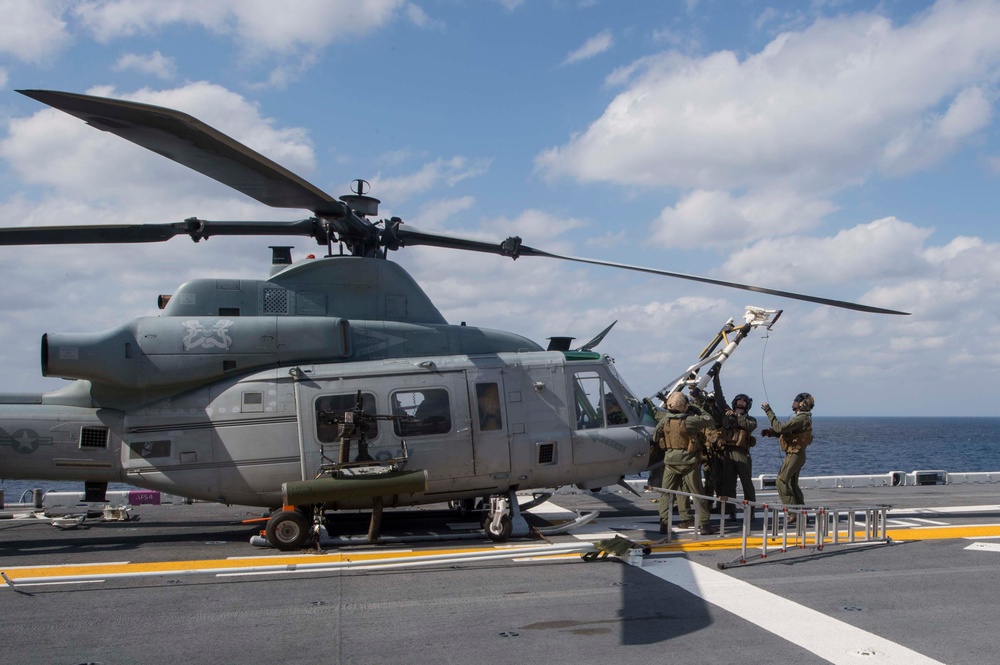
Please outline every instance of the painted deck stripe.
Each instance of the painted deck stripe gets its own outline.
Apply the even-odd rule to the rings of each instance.
[[[979,505],[951,506],[946,506],[931,508],[908,508],[890,509],[887,513],[891,516],[900,516],[904,515],[913,516],[921,516],[926,515],[930,516],[969,513],[991,513],[1000,512],[1000,504],[983,504]]]
[[[119,562],[7,567],[2,569],[13,579],[44,577],[70,577],[80,575],[148,572],[170,573],[174,571],[222,569],[237,566],[244,567],[346,562],[380,558],[398,558],[404,560],[415,555],[412,550],[398,551],[370,551],[335,554],[275,555],[233,559],[170,561],[139,563]],[[946,527],[923,527],[901,530],[888,530],[888,536],[895,541],[973,538],[1000,538],[1000,525],[970,525]],[[661,543],[651,546],[655,552],[734,550],[741,548],[740,537],[708,537],[700,540],[681,540],[669,544]],[[504,546],[481,548],[445,548],[420,551],[422,555],[477,551],[485,553],[503,550]],[[605,527],[598,527],[581,540],[597,540],[615,535]],[[748,547],[759,548],[762,540],[758,536],[748,540]],[[780,539],[770,539],[769,545],[772,549],[780,545]],[[801,547],[789,538],[789,550]],[[813,546],[810,536],[805,543],[806,548]],[[505,547],[524,547],[520,544],[509,544]],[[846,539],[846,533],[841,529],[841,538]]]
[[[885,665],[942,665],[938,662],[908,648],[717,571],[679,557],[671,557],[662,560],[645,562],[642,569],[689,592],[705,601],[760,627],[837,665],[856,665],[862,658]]]
[[[893,542],[974,538],[1000,538],[1000,525],[967,525],[965,526],[933,527],[918,527],[907,529],[889,529],[886,534]],[[711,536],[696,540],[676,540],[670,543],[658,543],[651,546],[654,552],[682,552],[719,550],[733,550],[741,548],[742,539],[738,536],[722,538]],[[815,547],[814,530],[810,529],[803,543],[796,541],[793,532],[789,533],[788,550]],[[866,543],[860,542],[852,544],[847,542],[847,533],[842,527],[839,532],[840,542],[836,547],[866,545],[880,545],[880,541]],[[762,544],[761,535],[756,535],[748,539],[748,549],[759,549]],[[769,548],[772,552],[781,546],[782,538],[768,538]],[[832,539],[828,535],[824,544],[832,547]],[[688,534],[681,534],[680,538],[684,538]],[[858,530],[859,539],[863,532]]]
[[[104,563],[57,565],[10,568],[1,569],[16,583],[20,579],[48,578],[53,581],[66,577],[148,573],[152,574],[165,574],[198,571],[209,573],[213,570],[231,570],[235,568],[247,568],[285,566],[315,566],[319,564],[329,564],[333,566],[342,563],[397,559],[404,562],[417,556],[425,556],[460,554],[495,554],[510,549],[545,549],[548,545],[507,544],[493,547],[430,549],[416,553],[411,550],[378,552],[372,551],[323,554],[279,555],[240,559],[221,559],[120,563]]]
[[[996,543],[976,542],[965,547],[966,550],[976,550],[983,551],[1000,552],[1000,544]]]

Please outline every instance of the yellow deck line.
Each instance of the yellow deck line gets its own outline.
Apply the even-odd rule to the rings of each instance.
[[[887,537],[895,542],[969,538],[1000,537],[1000,525],[959,525],[958,526],[924,527],[913,529],[887,529]],[[670,543],[652,545],[653,552],[729,550],[742,548],[742,539],[738,537],[699,540],[683,540]],[[805,534],[804,544],[807,548],[815,546],[815,532],[811,530]],[[760,549],[762,545],[762,537],[748,538],[747,548]],[[795,539],[794,533],[790,533],[787,542],[789,549],[800,547],[804,543]],[[768,538],[768,547],[772,550],[781,547],[782,537]],[[838,545],[849,544],[846,530],[840,529]],[[856,531],[856,542],[861,542],[864,531]],[[833,544],[832,538],[828,535],[824,540],[824,546]]]
[[[486,547],[484,548],[460,549],[456,548],[425,550],[419,552],[407,551],[403,552],[388,550],[381,552],[308,554],[267,556],[235,559],[217,559],[149,562],[141,563],[107,563],[65,564],[31,567],[20,567],[8,570],[1,568],[11,580],[45,577],[57,578],[84,575],[106,575],[126,573],[167,573],[175,571],[250,568],[264,566],[293,566],[307,564],[339,563],[394,559],[404,560],[410,557],[462,553],[490,553],[503,552],[503,548]]]
[[[404,560],[411,557],[463,553],[500,553],[506,548],[485,547],[481,548],[454,548],[413,551],[369,551],[361,553],[340,553],[281,555],[231,559],[214,559],[133,563],[107,563],[63,564],[32,567],[20,567],[3,570],[11,580],[46,577],[54,578],[84,575],[107,575],[125,573],[168,573],[178,571],[247,568],[263,566],[293,566],[305,564],[337,563],[393,559]],[[910,529],[887,530],[888,537],[895,541],[909,541],[990,537],[1000,537],[1000,525],[981,526],[967,525]],[[685,540],[651,545],[653,552],[688,552],[741,549],[743,539],[736,537],[697,540]],[[538,555],[525,552],[522,558],[579,558],[578,553]],[[782,538],[768,538],[769,550],[781,549]],[[748,548],[759,549],[763,543],[760,537],[748,539]],[[806,533],[804,547],[815,547],[814,533]],[[788,549],[799,548],[802,544],[790,535],[787,543]],[[848,544],[846,531],[841,530],[838,544]],[[827,537],[823,545],[832,545],[832,539]]]
[[[888,530],[888,536],[894,540],[903,541],[910,541],[965,538],[974,537],[995,537],[1000,536],[1000,526],[996,525],[959,525],[955,526],[931,527],[921,527],[913,529],[898,529]]]

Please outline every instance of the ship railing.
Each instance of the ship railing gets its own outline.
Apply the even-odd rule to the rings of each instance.
[[[720,516],[718,534],[709,534],[713,538],[722,538],[728,533],[739,533],[741,540],[740,555],[728,563],[718,564],[721,569],[734,564],[745,564],[751,558],[765,559],[771,555],[807,550],[818,553],[828,546],[891,543],[887,530],[887,518],[891,505],[859,506],[832,506],[786,505],[735,499],[728,499],[659,488],[649,487],[662,495],[658,501],[668,501],[665,542],[673,541],[673,503],[684,498],[718,504]],[[690,511],[694,517],[694,539],[703,538],[696,508],[693,504]],[[743,507],[742,519],[728,520],[728,506]],[[754,528],[755,515],[761,515],[762,523],[759,528]]]

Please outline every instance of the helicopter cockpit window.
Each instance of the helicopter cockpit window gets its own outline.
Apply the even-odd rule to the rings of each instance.
[[[341,424],[335,421],[343,421],[345,414],[352,413],[357,404],[357,393],[337,395],[327,395],[317,398],[315,402],[316,420],[316,431],[317,441],[324,443],[330,443],[339,441],[343,429]],[[377,414],[375,395],[368,393],[363,393],[361,397],[361,404],[363,411],[367,414]],[[378,437],[378,423],[375,421],[370,423],[366,439],[372,440]]]
[[[657,423],[651,409],[638,399],[617,371],[613,364],[607,364],[606,368],[613,378],[617,382],[625,401],[621,405],[625,411],[631,414],[639,419],[641,425],[655,427]]]
[[[440,387],[419,390],[394,392],[391,396],[393,415],[404,417],[394,421],[394,432],[401,437],[448,433],[451,428],[450,402],[448,392]]]
[[[478,412],[480,427],[480,431],[490,431],[502,429],[501,408],[499,394],[499,388],[497,383],[477,383],[476,386],[478,406]]]
[[[581,371],[574,374],[573,384],[575,403],[576,429],[590,429],[607,426],[628,425],[629,417],[607,383],[597,372],[589,371]]]

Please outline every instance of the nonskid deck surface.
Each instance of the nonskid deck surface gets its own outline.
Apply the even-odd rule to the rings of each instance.
[[[0,653],[4,662],[226,662],[249,658],[282,662],[407,663],[457,662],[518,663],[544,657],[547,663],[598,662],[614,658],[723,663],[765,662],[993,663],[995,622],[991,621],[1000,585],[1000,486],[981,484],[806,491],[808,502],[827,506],[892,505],[888,523],[892,545],[794,548],[721,571],[717,565],[738,555],[739,533],[696,539],[683,531],[671,546],[661,545],[653,492],[638,498],[623,491],[560,492],[532,511],[532,525],[560,522],[582,511],[600,510],[600,517],[570,534],[496,545],[474,532],[478,519],[437,509],[386,511],[382,533],[400,542],[377,546],[359,543],[295,555],[250,546],[249,539],[261,526],[241,522],[262,515],[259,509],[208,504],[136,506],[129,522],[86,521],[80,529],[58,530],[42,520],[0,520],[0,565],[15,586],[2,585],[5,638]],[[516,548],[585,544],[618,534],[654,546],[639,568],[615,559],[585,563],[577,552],[547,557],[486,558],[489,553]],[[333,534],[364,534],[368,517],[358,514],[339,516]],[[343,568],[343,562],[419,561],[438,556],[419,567]],[[72,574],[74,583],[18,584],[17,579]],[[473,557],[457,561],[447,557],[464,553]],[[765,491],[757,499],[777,501]],[[143,574],[118,577],[124,570]]]

